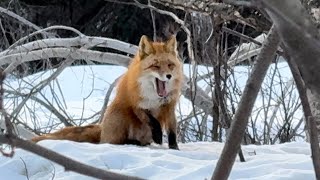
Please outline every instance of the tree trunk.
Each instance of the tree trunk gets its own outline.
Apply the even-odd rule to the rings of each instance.
[[[307,93],[308,99],[312,113],[312,114],[315,118],[316,124],[317,124],[318,136],[319,141],[320,139],[320,97],[315,94],[314,92],[312,93],[310,89],[307,89]],[[320,2],[315,0],[303,0],[302,2],[307,9],[309,13],[312,17],[313,22],[315,23],[318,29],[319,29],[320,25],[320,7],[319,9]],[[306,133],[306,141],[309,142],[310,142],[310,137],[308,133]],[[305,124],[306,122],[308,120],[305,120]]]
[[[314,93],[309,89],[307,89],[307,93],[309,104],[310,102],[310,106],[312,113],[312,114],[315,119],[316,125],[317,125],[318,135],[318,139],[320,140],[320,109],[320,97]],[[308,133],[306,133],[307,141],[310,142],[310,138]]]

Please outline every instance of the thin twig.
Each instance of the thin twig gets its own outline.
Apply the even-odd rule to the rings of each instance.
[[[25,170],[27,180],[29,180],[29,175],[28,171],[27,166],[24,160],[20,157],[20,158],[23,163]]]
[[[101,123],[104,117],[104,114],[108,104],[111,94],[114,88],[119,80],[122,76],[122,75],[120,76],[114,80],[115,81],[111,84],[110,85],[106,94],[103,106],[101,110],[100,117],[98,121],[100,123]]]
[[[262,46],[262,43],[256,40],[255,39],[245,35],[236,31],[231,29],[224,26],[222,28],[223,32],[224,31],[239,37],[249,42],[252,42],[258,45]]]
[[[0,20],[0,26],[3,36],[4,42],[5,40],[6,47],[9,47],[10,45],[10,44],[6,35],[6,32],[3,26],[1,19]]]

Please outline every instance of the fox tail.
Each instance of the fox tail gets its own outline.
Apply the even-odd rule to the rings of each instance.
[[[101,129],[99,125],[89,125],[79,127],[81,126],[66,127],[56,132],[43,135],[32,138],[31,141],[35,142],[39,142],[39,141],[48,139],[55,140],[67,140],[79,142],[83,142],[98,143],[100,142],[100,139]]]

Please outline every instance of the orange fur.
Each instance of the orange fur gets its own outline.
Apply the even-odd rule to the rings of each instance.
[[[37,142],[45,139],[49,139],[58,140],[58,139],[63,140],[70,140],[80,142],[100,143],[100,139],[101,129],[99,125],[88,125],[86,126],[81,127],[77,126],[71,127],[66,127],[56,132],[32,138],[33,143],[34,142]]]
[[[128,140],[138,140],[143,146],[152,142],[152,135],[151,128],[148,123],[148,117],[145,112],[147,110],[160,122],[161,127],[172,133],[176,134],[176,126],[175,107],[179,98],[181,86],[183,78],[182,68],[182,64],[178,58],[176,43],[176,39],[173,35],[167,42],[150,42],[146,36],[142,36],[139,45],[139,50],[137,54],[133,59],[126,72],[118,82],[116,97],[108,107],[104,115],[104,119],[100,125],[101,131],[101,143],[123,144]],[[72,128],[67,128],[58,132],[40,137],[39,139],[55,138],[56,139],[68,139],[78,141],[78,139],[71,136],[69,137],[65,134],[71,134],[67,131],[73,131]],[[100,127],[96,124],[96,130]]]

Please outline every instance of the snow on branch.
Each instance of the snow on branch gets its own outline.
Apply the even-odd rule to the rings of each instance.
[[[209,14],[213,12],[220,13],[226,12],[230,7],[231,6],[224,3],[218,3],[214,1],[192,0],[187,1],[185,0],[152,0],[153,2],[160,3],[167,6],[186,11],[190,10],[203,13]]]
[[[126,66],[128,65],[130,59],[126,56],[118,54],[108,52],[104,52],[93,50],[89,50],[90,48],[97,47],[109,48],[130,54],[134,54],[139,49],[134,45],[110,38],[86,36],[79,31],[71,27],[63,26],[52,26],[47,28],[39,30],[29,35],[22,38],[17,41],[6,50],[0,52],[0,66],[10,64],[8,68],[4,71],[9,74],[16,66],[22,63],[32,61],[50,58],[64,58],[69,57],[76,60],[80,59],[89,60],[102,63]],[[56,30],[58,29],[68,30],[77,34],[79,36],[72,38],[50,38],[38,40],[22,44],[21,43],[34,35],[52,30]]]
[[[40,49],[54,47],[64,47],[68,48],[73,47],[84,47],[88,48],[97,47],[111,48],[117,50],[127,53],[131,54],[135,54],[137,52],[138,48],[135,46],[131,44],[120,41],[115,39],[101,37],[81,36],[77,36],[79,37],[69,38],[51,38],[33,41],[22,45],[7,49],[7,50],[0,52],[0,56],[2,56],[19,53],[24,52],[31,52],[29,51]]]
[[[45,48],[43,49],[37,50],[29,52],[23,52],[9,55],[0,57],[0,66],[5,65],[11,63],[15,63],[15,65],[17,65],[26,62],[43,59],[50,58],[65,58],[70,57],[73,59],[81,59],[90,60],[102,63],[107,63],[116,65],[127,66],[129,62],[130,58],[126,56],[118,54],[113,53],[103,52],[96,51],[83,49],[65,48]],[[15,67],[11,67],[13,68],[6,70],[7,74],[8,73]]]

